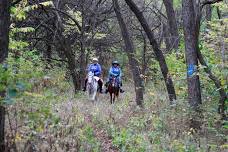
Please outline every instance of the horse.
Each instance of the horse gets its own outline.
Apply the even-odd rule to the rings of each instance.
[[[93,72],[89,72],[88,75],[87,90],[88,95],[89,99],[93,101],[97,100],[97,96],[98,86],[99,77],[93,75],[95,74]]]
[[[112,77],[112,78],[109,84],[108,85],[108,91],[110,95],[110,100],[111,104],[114,103],[116,98],[118,98],[120,89],[118,81],[116,77]]]

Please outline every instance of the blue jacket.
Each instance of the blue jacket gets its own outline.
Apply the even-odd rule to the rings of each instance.
[[[112,66],[109,71],[109,78],[111,78],[113,76],[118,77],[116,78],[121,78],[122,74],[122,72],[120,68],[121,67],[116,67]]]
[[[98,64],[90,64],[87,69],[88,72],[93,72],[95,76],[99,76],[98,77],[100,76],[102,71],[101,72],[101,68],[100,64],[96,63]]]

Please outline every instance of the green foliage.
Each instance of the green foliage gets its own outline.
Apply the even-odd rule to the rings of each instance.
[[[180,0],[173,0],[173,5],[175,9],[177,9],[181,7],[182,5],[182,1]]]
[[[41,2],[37,4],[32,5],[28,5],[28,4],[27,0],[26,0],[19,3],[21,4],[15,7],[11,7],[10,9],[11,15],[12,18],[17,20],[20,21],[25,20],[27,16],[26,17],[27,13],[28,12],[29,12],[39,8],[41,6],[46,7],[50,6],[54,6],[53,2],[51,1]]]
[[[228,4],[224,1],[221,1],[223,2],[213,4],[213,6],[217,7],[223,12],[227,12],[228,8]]]
[[[134,134],[134,131],[130,129],[127,129],[123,128],[118,132],[114,132],[112,135],[113,140],[113,144],[121,150],[121,151],[142,152],[146,151],[146,144],[144,140],[144,136],[140,134]]]
[[[94,134],[94,131],[92,127],[91,126],[87,126],[83,129],[81,137],[84,143],[85,141],[88,147],[89,145],[89,149],[85,150],[87,149],[83,149],[86,147],[81,147],[80,151],[82,152],[84,151],[88,151],[88,150],[93,152],[97,152],[101,151],[100,146],[100,144],[97,140]]]
[[[25,53],[20,58],[16,59],[9,57],[7,63],[7,71],[5,71],[1,67],[0,70],[1,71],[0,78],[1,90],[7,90],[6,93],[6,98],[4,102],[8,103],[6,104],[12,103],[13,99],[22,95],[23,95],[23,92],[27,90],[32,88],[31,80],[34,79],[40,78],[43,74],[42,70],[40,65],[40,61],[36,55],[32,54],[32,56],[29,56],[31,55]],[[33,60],[29,60],[30,57]]]
[[[126,84],[128,90],[115,105],[101,104],[101,103],[90,105],[85,98],[83,93],[78,93],[73,98],[71,94],[72,88],[65,78],[65,68],[60,68],[46,69],[38,51],[28,49],[29,43],[21,40],[18,35],[26,34],[35,30],[31,27],[16,28],[12,23],[10,34],[10,54],[6,65],[0,65],[0,91],[6,90],[6,97],[1,99],[1,104],[7,104],[12,106],[6,106],[11,113],[13,107],[19,111],[12,117],[18,119],[22,128],[15,136],[15,141],[20,141],[40,140],[43,142],[49,142],[56,145],[52,147],[64,147],[62,151],[69,151],[69,148],[76,147],[73,151],[92,151],[97,152],[101,151],[101,144],[97,136],[97,130],[101,129],[107,132],[113,145],[121,151],[137,152],[152,151],[158,152],[163,151],[187,152],[206,151],[208,146],[213,151],[217,151],[227,148],[227,144],[221,144],[217,141],[222,141],[227,138],[223,131],[228,128],[227,121],[222,122],[224,125],[218,127],[217,124],[220,123],[220,117],[217,113],[217,108],[219,96],[218,91],[205,72],[203,66],[199,66],[199,73],[201,81],[203,102],[204,104],[200,107],[203,114],[201,121],[203,129],[200,135],[193,129],[189,127],[193,111],[188,107],[187,98],[186,68],[184,52],[184,40],[181,39],[179,50],[176,52],[166,54],[166,59],[169,69],[169,74],[173,79],[178,99],[175,106],[169,106],[161,74],[158,63],[155,59],[151,59],[148,64],[150,69],[148,74],[150,79],[158,84],[153,86],[150,82],[145,93],[145,109],[139,109],[129,101],[134,100],[132,88],[130,84]],[[210,24],[210,28],[207,34],[203,35],[200,44],[200,48],[210,68],[220,79],[224,88],[227,89],[226,83],[227,69],[222,68],[218,45],[217,44],[222,36],[224,43],[228,41],[224,34],[227,27],[227,19],[222,20],[213,20]],[[41,3],[36,5],[28,6],[27,1],[23,1],[21,5],[11,8],[11,16],[12,20],[22,21],[26,18],[27,12],[37,9],[41,5],[46,6],[53,6],[52,1]],[[121,61],[121,65],[126,64],[127,56],[115,47],[110,45],[110,51],[116,54]],[[135,57],[138,62],[142,62],[141,54],[143,45],[141,41],[135,40],[137,44]],[[68,14],[82,25],[82,16],[80,11],[68,11]],[[104,39],[108,35],[99,31],[94,35],[90,33],[85,33],[86,38]],[[77,27],[69,26],[65,26],[65,35],[74,30],[78,31]],[[50,82],[47,87],[42,84],[44,76],[50,76]],[[91,113],[92,121],[88,123],[84,118],[87,113]],[[174,7],[177,8],[181,7],[181,0],[174,0]],[[220,9],[224,10],[228,7],[219,4]],[[66,22],[70,24],[74,24],[70,18]],[[147,54],[152,54],[149,48]],[[93,129],[95,124],[98,129]],[[48,130],[50,134],[45,136]],[[23,133],[23,137],[18,135]],[[203,146],[198,147],[199,143]],[[56,148],[55,151],[61,151]],[[206,30],[205,26],[202,31]],[[87,107],[86,111],[83,107]]]

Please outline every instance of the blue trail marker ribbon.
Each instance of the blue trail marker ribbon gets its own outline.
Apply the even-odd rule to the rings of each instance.
[[[189,64],[188,67],[187,72],[187,76],[190,77],[193,75],[196,70],[196,66],[193,64]]]

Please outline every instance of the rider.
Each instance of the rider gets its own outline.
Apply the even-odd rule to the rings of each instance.
[[[97,58],[93,58],[92,61],[93,63],[88,66],[87,71],[88,72],[93,72],[94,74],[94,76],[96,76],[100,78],[98,81],[99,86],[99,90],[101,94],[102,93],[102,89],[103,83],[100,77],[101,76],[101,72],[102,72],[100,64],[99,65],[98,60]],[[88,79],[87,77],[85,80],[85,84],[83,90],[84,91],[86,91],[86,87]]]
[[[119,62],[117,61],[113,61],[112,63],[112,67],[110,68],[109,73],[108,80],[106,84],[106,89],[105,93],[108,93],[108,85],[110,82],[113,76],[117,78],[118,84],[119,84],[120,92],[122,93],[125,91],[121,88],[122,84],[121,77],[122,77],[122,73]]]

